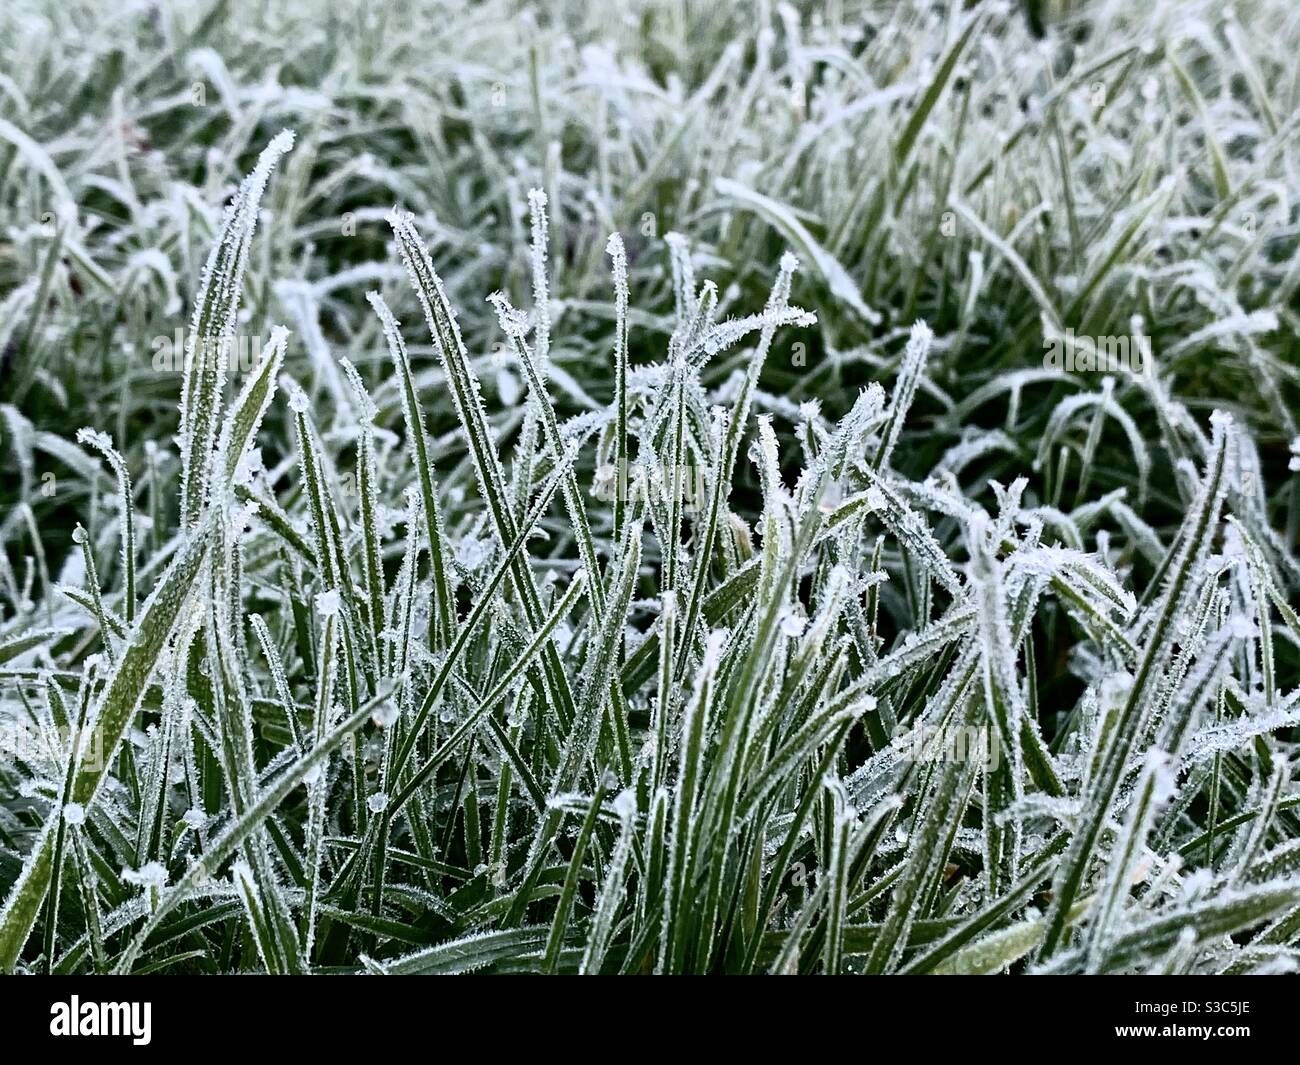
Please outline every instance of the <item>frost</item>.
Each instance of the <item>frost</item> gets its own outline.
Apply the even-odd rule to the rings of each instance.
[[[290,409],[296,414],[306,414],[310,408],[310,402],[305,392],[291,381],[286,380],[284,384],[288,392]]]
[[[807,624],[807,620],[792,611],[786,611],[781,618],[780,627],[783,634],[792,638],[796,638],[803,634]]]
[[[150,862],[137,869],[125,869],[122,873],[122,879],[127,883],[151,889],[160,889],[166,886],[168,879],[167,869],[160,862]]]
[[[458,563],[468,571],[473,572],[481,568],[491,556],[495,545],[490,538],[477,538],[472,535],[465,535],[459,542],[456,549],[456,558]]]
[[[780,3],[751,17],[649,19],[580,4],[559,22],[526,12],[518,26],[459,4],[377,11],[360,68],[345,35],[297,3],[276,14],[281,49],[262,23],[204,19],[201,4],[180,0],[174,29],[196,84],[145,78],[116,107],[100,68],[167,72],[169,36],[96,27],[50,44],[48,19],[22,16],[0,44],[12,179],[0,184],[13,282],[0,298],[6,508],[0,516],[0,827],[13,875],[0,916],[0,969],[459,972],[1259,973],[1295,969],[1297,652],[1293,479],[1300,469],[1292,338],[1297,236],[1273,206],[1295,202],[1294,112],[1284,84],[1300,35],[1283,0],[1225,19],[1101,0],[1035,32],[1017,4],[866,6],[846,18]],[[1142,358],[1058,363],[1052,346],[1090,329],[1094,348]],[[256,138],[283,114],[307,115],[310,146],[282,168],[293,135]],[[181,105],[223,115],[211,137],[153,121]],[[385,928],[421,932],[409,953]]]
[[[1102,680],[1100,686],[1100,694],[1103,705],[1114,706],[1123,702],[1127,697],[1133,685],[1133,677],[1125,671],[1108,673]]]
[[[629,820],[637,814],[637,805],[635,793],[630,789],[625,789],[616,796],[613,802],[614,812],[623,820]]]

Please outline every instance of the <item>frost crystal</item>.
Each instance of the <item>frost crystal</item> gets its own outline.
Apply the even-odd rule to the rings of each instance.
[[[377,4],[362,46],[300,1],[261,21],[207,17],[204,0],[177,0],[153,33],[51,15],[59,4],[37,0],[0,37],[5,285],[0,286],[0,448],[6,465],[0,544],[0,970],[333,972],[1262,973],[1296,968],[1300,905],[1296,478],[1300,473],[1300,379],[1295,372],[1297,125],[1291,84],[1300,26],[1286,0],[1252,0],[1249,19],[1206,3],[1045,5],[1041,21],[1013,3],[854,5],[849,18],[788,2],[688,19],[671,2],[616,15],[588,0],[510,23],[470,4]],[[284,167],[293,134],[256,139],[281,114],[304,115],[311,143]],[[92,71],[139,72],[122,91]]]
[[[160,889],[166,886],[168,879],[167,869],[160,862],[150,862],[137,869],[125,869],[122,874],[122,879],[128,883],[147,888]]]

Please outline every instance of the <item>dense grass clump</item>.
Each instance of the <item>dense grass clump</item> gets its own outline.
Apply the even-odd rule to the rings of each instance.
[[[1300,282],[1300,10],[1287,0],[1167,3],[618,5],[212,4],[19,3],[0,12],[0,753],[0,969],[78,972],[1283,972],[1300,963],[1300,794],[1292,770],[1300,715],[1300,368],[1296,290]]]

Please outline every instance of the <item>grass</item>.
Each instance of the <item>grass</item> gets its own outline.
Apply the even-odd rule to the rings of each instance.
[[[138,7],[22,1],[0,13],[0,361],[0,894],[0,968],[28,972],[1183,973],[1292,971],[1300,960],[1300,791],[1291,777],[1300,715],[1300,457],[1297,289],[1300,13],[1282,0],[1241,5],[1238,19],[1196,0],[1147,11],[1109,0],[1051,4],[694,6],[660,2],[544,8],[272,3],[255,12],[217,2]],[[1051,363],[1054,344],[1141,337],[1147,359],[1099,371]]]

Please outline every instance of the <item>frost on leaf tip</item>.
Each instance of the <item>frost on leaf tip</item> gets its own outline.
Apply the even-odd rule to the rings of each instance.
[[[345,373],[353,392],[356,403],[356,416],[362,424],[368,426],[372,424],[378,415],[378,409],[361,379],[360,375],[351,360],[346,357],[340,357],[339,362]]]
[[[289,407],[295,414],[306,414],[309,409],[310,405],[307,395],[297,383],[287,376],[282,376],[281,381],[281,386],[288,396]]]
[[[295,143],[295,133],[292,129],[284,128],[268,144],[266,152],[278,156],[289,153],[293,148]]]
[[[511,305],[505,295],[498,291],[488,296],[488,302],[492,304],[502,329],[508,336],[518,339],[522,339],[527,335],[529,328],[528,316]]]

